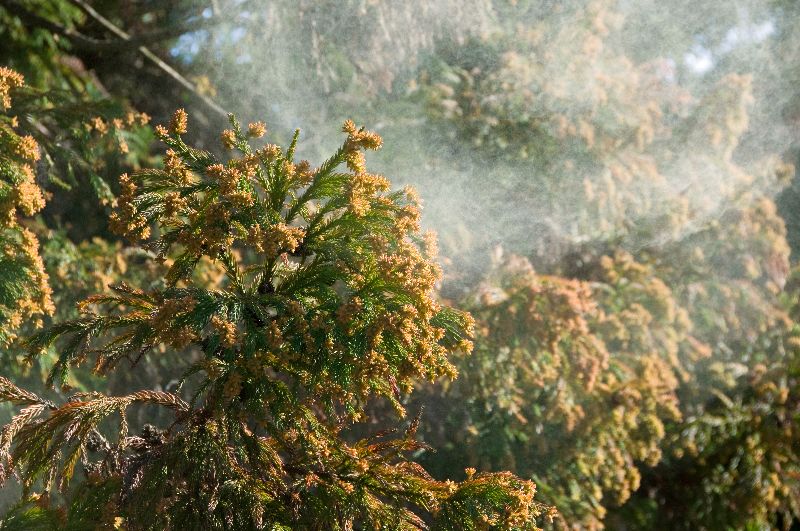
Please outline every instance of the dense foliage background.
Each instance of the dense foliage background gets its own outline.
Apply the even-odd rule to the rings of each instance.
[[[341,144],[340,126],[349,117],[382,135],[384,147],[369,156],[370,167],[398,185],[414,185],[423,199],[422,227],[439,232],[441,279],[435,282],[437,305],[469,311],[475,319],[474,350],[449,348],[449,362],[430,353],[430,369],[369,370],[380,384],[347,397],[346,416],[356,424],[334,435],[318,427],[315,434],[351,444],[398,424],[398,410],[420,416],[413,457],[438,480],[472,478],[473,471],[510,471],[537,484],[536,500],[559,510],[554,521],[539,517],[537,525],[564,528],[762,529],[791,526],[800,520],[800,335],[796,257],[800,249],[800,189],[793,167],[798,155],[800,16],[796,2],[771,0],[725,2],[580,0],[302,1],[229,0],[164,2],[0,0],[0,156],[0,228],[3,246],[0,281],[0,376],[55,403],[89,390],[124,397],[143,388],[193,398],[178,382],[188,363],[200,361],[210,345],[192,346],[175,326],[158,329],[151,352],[101,378],[91,365],[64,372],[64,386],[47,387],[48,374],[72,363],[60,342],[34,357],[26,354],[22,337],[79,316],[77,302],[121,283],[173,297],[176,272],[191,259],[166,253],[175,224],[142,207],[123,172],[180,173],[180,162],[159,147],[153,124],[169,124],[175,108],[186,108],[192,124],[172,148],[191,169],[211,167],[181,148],[191,145],[220,161],[237,141],[231,132],[219,140],[230,110],[245,123],[265,120],[270,143],[289,147],[299,127],[298,159],[325,161]],[[179,275],[184,283],[213,291],[231,289],[230,263],[215,263],[208,247],[241,247],[248,241],[203,234],[175,241],[200,249]],[[291,370],[321,401],[296,408],[324,408],[339,389],[292,365]],[[147,407],[127,414],[131,433],[169,425],[173,417]],[[345,314],[404,315],[377,295],[375,301],[352,301]],[[19,513],[20,489],[11,477],[0,494],[9,529]],[[165,188],[140,182],[151,193],[175,193],[161,209],[180,211],[196,189]],[[227,358],[214,377],[223,394],[240,393],[243,375],[226,384],[237,361]],[[374,180],[344,190],[353,209],[366,208],[358,200],[384,186]],[[355,243],[337,238],[314,249],[334,257]],[[243,409],[278,400],[255,390]],[[164,245],[141,248],[133,241],[147,233]],[[0,440],[0,458],[12,447],[8,429]],[[19,409],[3,404],[0,419],[5,424]],[[282,246],[297,238],[287,217]],[[254,255],[235,256],[245,270]],[[295,195],[312,181],[299,176]],[[427,381],[457,371],[458,378]],[[356,175],[361,162],[347,161]],[[217,319],[220,335],[229,325]]]

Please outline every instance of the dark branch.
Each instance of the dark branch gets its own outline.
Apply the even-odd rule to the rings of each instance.
[[[99,39],[87,36],[75,30],[52,21],[28,10],[15,0],[0,0],[0,4],[10,13],[18,17],[26,24],[48,30],[67,39],[75,49],[99,53],[129,48],[133,48],[150,60],[182,86],[191,92],[214,112],[227,117],[228,112],[210,98],[198,90],[196,86],[145,46],[142,42],[156,42],[198,29],[208,24],[208,20],[196,19],[176,28],[170,28],[136,37],[130,35],[104,17],[87,3],[82,0],[71,1],[118,38],[113,40]]]
[[[193,93],[210,108],[219,114],[227,117],[228,112],[206,95],[198,91],[197,87],[146,47],[147,46],[138,46],[139,52],[153,62],[182,86]],[[76,5],[102,25],[108,30],[124,41],[131,41],[132,37],[123,30],[104,17],[87,3],[83,0],[72,0],[72,3]]]
[[[0,4],[11,14],[16,16],[24,23],[29,26],[33,26],[47,30],[53,33],[66,37],[75,48],[90,51],[99,51],[104,48],[103,43],[104,41],[89,37],[77,31],[54,22],[48,19],[30,11],[14,0],[0,0]]]
[[[100,39],[88,36],[76,30],[54,22],[27,9],[16,0],[0,0],[0,5],[29,25],[38,27],[66,37],[75,49],[100,53],[107,53],[130,49],[135,49],[140,46],[159,42],[181,36],[181,35],[216,25],[225,19],[219,15],[209,18],[195,17],[181,25],[160,29],[137,35],[130,35],[128,39]]]

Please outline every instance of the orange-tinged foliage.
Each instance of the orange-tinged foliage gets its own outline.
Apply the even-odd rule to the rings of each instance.
[[[27,489],[66,490],[80,462],[87,475],[69,512],[53,513],[63,525],[125,525],[136,528],[276,527],[318,528],[322,522],[334,528],[471,529],[493,526],[508,529],[534,529],[538,518],[553,511],[533,500],[535,485],[510,473],[469,473],[465,482],[437,481],[408,456],[423,447],[415,439],[419,418],[398,439],[382,434],[349,443],[341,436],[344,428],[364,415],[364,403],[375,396],[388,398],[401,414],[400,392],[410,392],[416,378],[434,379],[455,374],[448,355],[469,345],[471,317],[441,306],[433,297],[440,271],[429,255],[432,242],[418,231],[418,210],[409,192],[388,192],[388,181],[366,173],[360,151],[380,148],[381,138],[346,122],[347,139],[337,153],[316,169],[292,162],[297,137],[286,151],[271,146],[254,150],[233,116],[231,146],[239,152],[224,163],[182,142],[189,119],[180,110],[158,135],[170,147],[163,170],[144,170],[124,179],[113,226],[131,239],[145,239],[155,224],[157,237],[147,244],[165,264],[162,283],[143,289],[121,283],[78,304],[82,317],[56,325],[28,339],[32,357],[63,338],[49,381],[64,384],[68,371],[94,357],[94,373],[115,374],[126,359],[135,367],[143,356],[161,346],[163,355],[192,351],[177,391],[186,385],[185,395],[146,389],[121,396],[79,391],[58,407],[0,377],[0,399],[29,407],[15,417],[0,442],[3,471],[17,470]],[[129,435],[128,410],[139,402],[166,407],[174,416],[163,431],[147,424],[138,435]],[[196,272],[201,259],[222,265],[225,281],[214,285]],[[117,432],[103,421],[114,414],[121,418]],[[344,164],[352,173],[337,171]]]
[[[40,157],[38,144],[31,135],[21,136],[15,132],[17,121],[15,117],[4,114],[0,116],[0,346],[6,346],[16,338],[16,334],[20,327],[30,320],[34,320],[41,325],[41,317],[54,311],[49,280],[39,253],[39,242],[35,234],[24,225],[23,218],[33,216],[43,208],[45,201],[43,192],[37,184],[33,165]],[[0,70],[0,99],[4,112],[11,108],[11,90],[23,86],[23,76],[3,66]]]

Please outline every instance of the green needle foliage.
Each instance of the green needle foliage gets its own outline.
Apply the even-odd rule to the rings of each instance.
[[[0,451],[5,475],[13,469],[24,483],[26,500],[5,518],[4,527],[34,525],[79,528],[113,526],[135,529],[532,529],[546,508],[533,501],[535,486],[508,473],[478,474],[470,468],[464,482],[437,481],[409,457],[424,448],[415,441],[417,419],[397,438],[385,433],[348,443],[346,429],[362,417],[369,399],[386,399],[402,414],[401,394],[412,390],[414,380],[456,375],[449,354],[470,349],[471,317],[436,303],[432,291],[441,274],[433,259],[436,237],[420,234],[418,202],[412,190],[390,191],[386,178],[366,172],[364,150],[380,148],[380,136],[345,122],[346,139],[338,151],[315,170],[307,161],[294,162],[297,133],[287,150],[270,144],[254,149],[250,141],[265,134],[264,124],[252,123],[244,132],[234,117],[221,142],[233,154],[227,162],[184,144],[187,114],[179,109],[168,127],[157,127],[157,136],[169,146],[162,169],[149,169],[120,177],[121,193],[110,226],[133,240],[142,240],[167,265],[164,286],[146,290],[123,284],[80,303],[81,318],[63,322],[33,336],[27,343],[32,357],[56,345],[59,355],[49,375],[49,383],[63,385],[70,369],[91,359],[98,374],[134,370],[146,354],[184,356],[187,371],[174,393],[160,386],[116,397],[94,392],[74,393],[59,407],[1,377],[0,398],[24,407],[3,430]],[[162,408],[170,415],[164,426],[128,426],[127,414],[135,406]],[[214,286],[198,281],[194,271],[203,260],[222,264],[226,281]],[[86,478],[72,480],[79,466]]]

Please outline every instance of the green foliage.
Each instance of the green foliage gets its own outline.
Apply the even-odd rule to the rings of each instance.
[[[533,501],[534,484],[507,474],[473,474],[460,484],[435,480],[407,456],[423,447],[414,440],[418,419],[397,439],[381,435],[347,444],[341,431],[362,415],[365,402],[376,396],[390,400],[401,413],[400,390],[410,391],[415,378],[435,379],[454,372],[446,356],[456,348],[468,347],[469,316],[439,306],[431,296],[440,272],[421,245],[434,243],[418,233],[416,199],[411,191],[389,192],[386,178],[365,172],[363,150],[381,147],[379,136],[345,122],[346,142],[318,168],[292,161],[296,140],[285,150],[270,144],[254,150],[248,138],[264,135],[264,124],[251,123],[246,136],[234,118],[222,137],[223,145],[240,153],[225,162],[183,143],[187,119],[183,110],[176,112],[169,127],[156,130],[168,147],[164,170],[144,170],[122,178],[122,193],[111,226],[133,238],[146,238],[154,224],[159,235],[147,243],[164,260],[174,257],[164,274],[165,284],[145,291],[122,283],[81,303],[82,317],[61,323],[32,336],[27,343],[32,356],[62,339],[48,382],[64,385],[69,369],[93,358],[96,373],[120,371],[125,360],[134,363],[163,343],[174,352],[193,346],[201,359],[186,366],[180,394],[148,389],[116,397],[92,391],[74,393],[58,407],[4,379],[0,383],[3,400],[26,406],[4,430],[4,467],[14,467],[22,477],[27,498],[38,489],[63,491],[70,502],[60,518],[63,525],[111,525],[118,521],[131,528],[262,529],[280,526],[345,529],[357,526],[397,529],[493,527],[507,529],[531,529],[544,508]],[[147,424],[138,436],[129,434],[128,410],[137,403],[163,407],[174,414],[163,431]],[[216,289],[191,274],[203,258],[222,264],[226,281]],[[79,464],[88,476],[73,490],[66,490]],[[12,513],[12,520],[44,518],[39,510]]]

